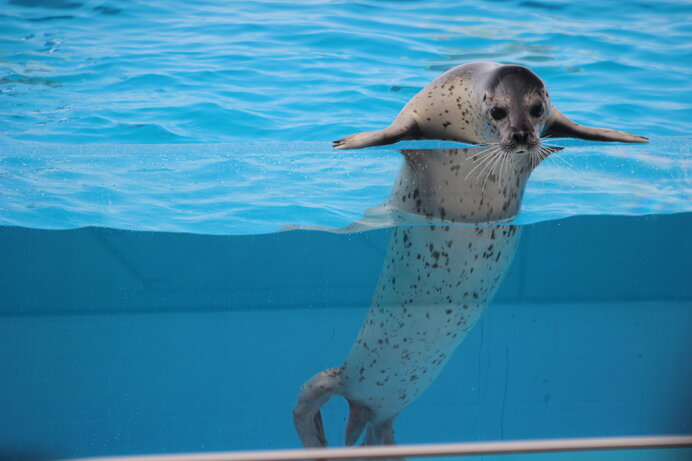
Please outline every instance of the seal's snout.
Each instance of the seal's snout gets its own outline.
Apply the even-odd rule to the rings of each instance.
[[[517,153],[527,152],[532,150],[539,146],[540,146],[540,138],[530,129],[516,127],[518,128],[511,128],[508,130],[501,143],[507,151]]]
[[[526,144],[528,140],[529,134],[528,136],[528,132],[524,131],[518,131],[513,133],[512,137],[514,141],[518,144]]]

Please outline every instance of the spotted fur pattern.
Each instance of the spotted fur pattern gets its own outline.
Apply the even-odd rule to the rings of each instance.
[[[415,95],[404,107],[388,128],[359,133],[334,141],[334,147],[338,149],[353,149],[371,146],[391,144],[403,139],[432,139],[451,140],[480,145],[500,144],[509,150],[516,148],[516,134],[527,135],[527,139],[522,142],[525,149],[535,149],[540,147],[540,137],[568,137],[611,142],[648,142],[647,138],[615,130],[584,126],[571,121],[551,105],[546,86],[538,76],[526,67],[489,62],[474,62],[458,66],[444,73]],[[493,118],[493,108],[501,107],[506,114],[500,119]],[[538,103],[541,112],[532,111]]]
[[[522,193],[532,165],[528,154],[515,154],[496,160],[497,166],[484,178],[466,177],[470,171],[488,161],[483,149],[402,150],[406,159],[389,200],[389,205],[398,210],[431,218],[428,224],[393,228],[382,270],[369,311],[349,355],[342,366],[319,373],[302,387],[294,413],[297,430],[305,446],[326,446],[319,408],[335,393],[349,400],[351,410],[346,431],[346,443],[352,445],[365,430],[365,444],[394,443],[393,422],[395,417],[433,382],[466,334],[475,324],[497,290],[517,248],[520,232],[517,226],[490,223],[510,218],[517,213]]]
[[[394,417],[432,383],[465,335],[474,326],[482,311],[496,291],[515,250],[519,235],[517,226],[460,227],[459,226],[423,226],[398,227],[393,230],[385,262],[370,310],[346,362],[341,368],[342,396],[368,407],[371,423],[380,424]]]

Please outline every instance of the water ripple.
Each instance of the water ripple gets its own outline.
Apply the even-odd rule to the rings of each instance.
[[[395,149],[370,149],[365,152],[333,152],[327,143],[258,143],[170,145],[44,146],[0,147],[0,224],[55,229],[96,226],[135,230],[149,230],[211,234],[252,234],[278,231],[289,225],[341,228],[361,218],[365,211],[384,202],[390,191],[402,160]],[[690,138],[660,138],[649,145],[597,145],[581,141],[565,141],[567,148],[561,152],[562,161],[549,159],[535,171],[527,187],[523,209],[516,222],[525,224],[580,215],[638,215],[692,211],[692,160],[689,149]],[[384,216],[375,226],[393,225],[391,217]]]
[[[651,137],[650,146],[587,146],[567,143],[575,172],[566,172],[558,162],[542,165],[530,183],[523,220],[533,222],[576,214],[636,214],[690,211],[689,134],[692,130],[692,4],[676,2],[583,1],[424,2],[338,1],[253,2],[169,1],[119,3],[90,0],[10,0],[0,12],[0,145],[0,216],[3,224],[60,228],[89,225],[209,233],[250,233],[274,231],[287,223],[339,227],[381,201],[388,191],[400,159],[393,149],[347,154],[330,152],[327,141],[388,124],[411,96],[442,72],[465,61],[492,60],[530,65],[547,83],[556,106],[576,121],[626,130]],[[162,144],[229,143],[175,148]],[[271,147],[252,147],[256,141],[272,142]],[[78,147],[90,143],[107,144],[111,147]]]
[[[321,2],[306,0],[288,3],[262,2],[131,2],[123,5],[98,2],[15,0],[4,8],[0,41],[0,112],[4,117],[0,142],[33,141],[56,143],[137,143],[331,140],[357,130],[376,128],[391,120],[411,95],[441,72],[466,61],[495,60],[530,65],[546,81],[561,109],[599,124],[606,122],[654,136],[676,136],[689,134],[692,111],[691,73],[692,5],[675,2],[638,3],[624,2],[543,2],[539,1],[465,2],[452,6],[447,2]],[[55,106],[70,107],[58,121],[47,113]],[[143,124],[153,129],[132,129]]]

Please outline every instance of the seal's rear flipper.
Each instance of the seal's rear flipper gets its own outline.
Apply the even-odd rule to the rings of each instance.
[[[365,406],[351,400],[348,400],[349,406],[349,416],[345,434],[345,442],[347,446],[352,446],[357,442],[370,419],[370,410]]]
[[[649,142],[648,138],[643,137],[620,131],[610,129],[590,127],[578,124],[570,120],[556,109],[552,108],[551,113],[545,124],[541,137],[570,138],[575,138],[598,141],[611,142],[642,143]]]
[[[378,424],[370,424],[367,429],[364,446],[388,445],[392,445],[396,444],[394,437],[393,425],[394,417],[388,420]]]
[[[333,395],[339,393],[341,389],[341,367],[323,370],[305,383],[301,388],[296,405],[293,410],[294,424],[299,437],[304,446],[308,448],[328,446],[324,431],[320,409]]]
[[[417,127],[414,119],[410,117],[400,116],[387,128],[380,130],[357,133],[332,142],[335,149],[354,149],[366,147],[392,144],[400,140],[407,138],[411,138],[416,133]]]

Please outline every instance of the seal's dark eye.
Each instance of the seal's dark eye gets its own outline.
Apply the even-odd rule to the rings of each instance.
[[[536,104],[530,108],[530,114],[534,117],[540,117],[543,113],[543,109],[544,111],[542,104],[538,103],[539,104]]]
[[[493,107],[490,111],[491,116],[496,120],[500,120],[506,117],[507,113],[506,110],[498,107]]]

